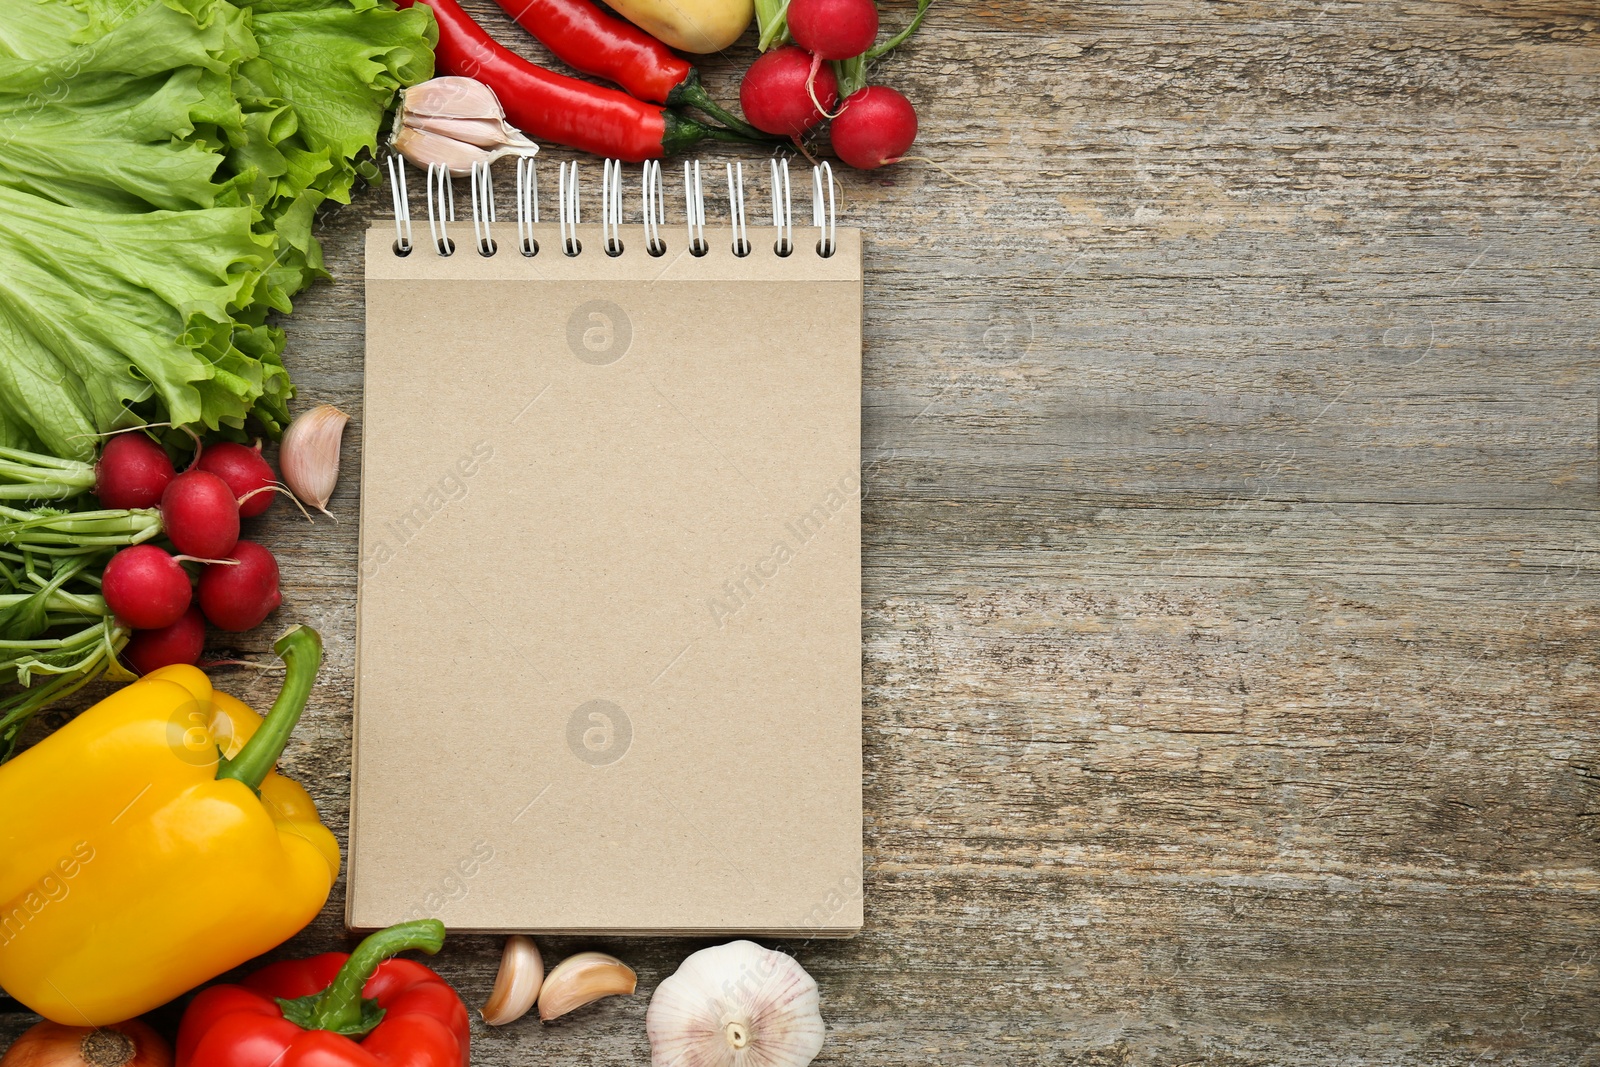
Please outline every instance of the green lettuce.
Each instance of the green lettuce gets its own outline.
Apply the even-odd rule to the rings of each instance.
[[[213,207],[223,186],[213,179],[223,159],[208,141],[243,129],[243,116],[232,90],[232,70],[242,56],[258,50],[242,10],[211,0],[203,23],[197,13],[155,3],[96,40],[39,61],[0,60],[0,184],[69,206],[123,212]]]
[[[174,424],[208,428],[240,427],[274,375],[283,376],[282,367],[264,363],[235,344],[234,311],[249,304],[272,253],[271,240],[252,231],[250,210],[242,207],[116,214],[69,207],[0,186],[0,391],[6,395],[8,423],[19,419],[31,436],[10,425],[0,435],[3,444],[77,459],[93,455],[96,441],[84,436],[125,422],[130,407],[154,398]]]
[[[371,175],[380,124],[398,89],[431,76],[436,28],[426,5],[401,11],[385,0],[7,0],[0,4],[0,445],[80,458],[93,452],[93,433],[147,421],[241,436],[249,419],[275,434],[286,420],[292,388],[283,366],[284,333],[271,316],[292,311],[292,296],[327,272],[311,226],[326,201],[348,202],[356,177]]]
[[[396,90],[433,76],[432,11],[422,6],[398,11],[385,0],[351,0],[331,5],[323,0],[253,0],[254,24],[263,57],[273,65],[279,89],[300,118],[300,136],[311,151],[326,150],[345,174],[354,177],[350,162],[377,148],[377,130]]]

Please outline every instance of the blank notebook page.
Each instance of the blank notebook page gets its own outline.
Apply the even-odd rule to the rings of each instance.
[[[709,231],[709,254],[648,256],[638,229],[625,230],[623,255],[605,256],[598,228],[581,228],[582,254],[563,256],[554,228],[538,228],[539,255],[519,255],[514,228],[497,227],[498,254],[480,257],[462,233],[457,254],[393,253],[393,230],[375,226],[367,238],[367,333],[354,776],[347,922],[361,930],[428,915],[466,931],[847,935],[861,928],[860,409],[861,235],[841,228],[837,253],[825,259],[803,242],[786,258],[758,239],[750,256],[733,256],[731,231]]]

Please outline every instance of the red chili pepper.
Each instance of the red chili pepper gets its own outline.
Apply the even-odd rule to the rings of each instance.
[[[504,107],[509,121],[529,136],[631,163],[671,155],[707,138],[744,141],[750,138],[706,125],[667,109],[637,100],[623,92],[594,85],[544,69],[512,53],[497,42],[462,10],[457,0],[395,0],[402,9],[420,3],[432,8],[440,30],[435,60],[443,73],[474,78],[493,88]]]
[[[590,0],[496,0],[505,11],[563,61],[578,70],[616,83],[636,98],[668,104],[671,93],[695,72],[691,64],[671,51],[666,45],[627,21],[602,13]]]
[[[505,11],[564,62],[575,69],[614,82],[634,97],[673,106],[696,108],[748,136],[761,137],[760,132],[716,104],[700,83],[697,69],[662,42],[631,23],[603,12],[592,0],[496,0]]]
[[[319,1067],[464,1067],[468,1063],[470,1026],[466,1008],[454,990],[429,968],[409,960],[387,959],[395,953],[415,949],[431,953],[441,948],[445,934],[443,924],[431,919],[405,923],[371,935],[351,954],[331,953],[296,961],[282,961],[257,972],[240,985],[219,985],[204,990],[193,1000],[180,1025],[176,1054],[177,1067],[265,1067],[276,1064],[315,1064]]]

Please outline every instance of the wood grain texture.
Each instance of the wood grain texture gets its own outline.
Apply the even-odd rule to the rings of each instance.
[[[865,385],[866,932],[853,942],[786,942],[822,985],[830,1035],[820,1063],[892,1065],[1600,1065],[1600,607],[1600,346],[1600,9],[1590,2],[939,2],[922,37],[881,72],[920,104],[923,160],[874,175],[844,174],[846,220],[869,227]],[[348,473],[332,505],[345,523],[308,527],[280,512],[260,534],[283,556],[288,598],[279,618],[314,623],[329,641],[325,682],[286,760],[342,833],[347,818],[357,481]],[[359,464],[361,381],[360,233],[387,201],[369,193],[323,227],[336,282],[305,295],[287,329],[302,402],[333,401],[356,413],[344,469]],[[633,940],[597,944],[638,966],[642,991],[563,1020],[474,1033],[474,1061],[483,1065],[644,1063],[647,992],[700,942]],[[474,1004],[488,992],[499,944],[458,937],[437,963]],[[321,920],[278,955],[341,946],[342,885]],[[706,63],[712,90],[726,100],[748,49]],[[235,668],[225,681],[260,700],[274,682]],[[520,39],[491,3],[471,5],[504,41]],[[262,655],[264,631],[236,651]],[[0,1017],[0,1038],[29,1021]]]

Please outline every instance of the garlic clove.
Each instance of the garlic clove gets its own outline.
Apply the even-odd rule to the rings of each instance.
[[[507,155],[531,156],[537,154],[539,146],[505,121],[504,111],[492,89],[469,77],[440,77],[403,90],[390,142],[391,147],[419,168],[426,169],[429,164],[444,164],[456,176],[466,176],[475,162],[492,162]]]
[[[656,989],[648,1009],[646,1023],[653,1067],[806,1067],[821,1050],[825,1034],[817,984],[793,958],[747,941],[738,941],[696,952]]]
[[[607,996],[633,994],[638,980],[633,970],[612,956],[597,952],[583,952],[567,958],[552,969],[544,981],[538,997],[538,1007],[541,1020],[547,1022]]]
[[[490,119],[435,116],[415,116],[408,119],[404,130],[428,133],[448,138],[481,148],[490,149],[504,148],[510,144],[520,145],[525,141],[527,146],[538,148],[527,140],[518,132],[505,126],[503,122]],[[508,141],[508,131],[516,140]]]
[[[504,119],[504,111],[494,91],[484,83],[468,77],[448,76],[434,78],[402,90],[400,98],[398,118],[402,120],[409,114],[477,118]]]
[[[497,155],[485,148],[435,133],[408,126],[396,130],[391,139],[391,147],[408,161],[424,171],[432,164],[440,164],[448,168],[453,177],[469,176],[473,164],[481,162],[493,162]]]
[[[349,416],[332,405],[321,404],[296,417],[285,431],[280,445],[279,464],[284,481],[299,500],[332,517],[325,507],[338,481],[341,437]]]
[[[480,1014],[487,1025],[498,1026],[515,1021],[525,1015],[536,1003],[545,974],[542,957],[534,941],[525,935],[513,935],[507,939],[493,989]]]

